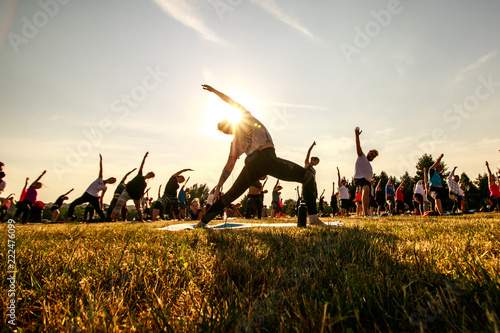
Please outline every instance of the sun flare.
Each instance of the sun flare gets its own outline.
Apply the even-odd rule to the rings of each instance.
[[[238,108],[230,106],[215,95],[208,97],[206,106],[205,117],[205,121],[203,125],[203,131],[210,135],[217,136],[221,135],[226,136],[225,134],[220,133],[217,129],[217,124],[226,119],[231,122],[233,126],[241,120],[242,114]],[[229,95],[237,102],[244,106],[246,108],[253,105],[252,99],[237,93],[230,93]]]

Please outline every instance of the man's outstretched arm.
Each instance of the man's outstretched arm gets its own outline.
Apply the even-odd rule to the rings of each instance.
[[[310,161],[310,155],[313,148],[316,144],[315,140],[308,150],[306,155],[305,162],[305,167],[307,167]]]
[[[222,187],[225,182],[229,177],[235,165],[238,158],[234,156],[229,156],[225,166],[224,167],[222,172],[218,183],[215,189],[214,196],[214,202],[218,200]]]
[[[135,168],[133,169],[126,174],[125,175],[120,182],[120,184],[125,182],[125,181],[130,174],[137,169]]]
[[[358,156],[362,156],[363,154],[363,152],[360,145],[360,141],[359,137],[362,132],[359,127],[357,127],[355,128],[356,146],[357,154]]]
[[[141,164],[139,170],[139,174],[142,174],[143,169],[145,162],[146,159],[149,153],[147,151],[144,156]]]
[[[183,169],[173,174],[172,177],[176,177],[181,175],[183,172],[190,171],[194,171],[194,170],[187,168],[185,169]]]
[[[215,94],[225,102],[236,108],[240,109],[240,111],[244,112],[248,112],[242,105],[238,103],[228,96],[212,87],[208,85],[202,85],[203,89],[213,93]]]
[[[438,158],[430,168],[431,169],[436,169],[439,164],[440,166],[441,159],[443,158],[444,154],[441,154]]]
[[[99,154],[100,159],[99,166],[99,173],[98,178],[103,178],[103,171],[102,156],[103,155]]]

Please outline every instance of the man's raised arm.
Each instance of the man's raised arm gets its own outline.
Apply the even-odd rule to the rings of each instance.
[[[179,171],[172,175],[172,177],[176,177],[180,176],[183,172],[190,171],[194,171],[194,170],[187,168],[185,169],[183,169]]]
[[[218,200],[222,187],[225,182],[229,177],[232,171],[233,170],[237,160],[237,157],[233,156],[229,156],[225,166],[224,167],[214,193],[214,202]]]
[[[444,154],[441,154],[438,158],[430,168],[431,169],[436,169],[439,164],[440,166],[441,159],[443,158]]]
[[[203,89],[213,93],[215,94],[225,102],[236,108],[240,109],[240,111],[244,112],[248,112],[247,111],[242,105],[238,103],[228,96],[212,87],[209,85],[202,85]]]
[[[102,156],[103,155],[99,154],[100,159],[99,168],[99,174],[98,178],[103,178],[103,171]]]
[[[145,162],[146,159],[149,153],[147,151],[144,156],[138,172],[140,173],[138,174],[142,174],[143,169]]]
[[[357,154],[358,156],[362,156],[363,154],[363,152],[360,145],[360,141],[359,137],[362,132],[359,127],[357,127],[355,128],[356,146]]]
[[[46,174],[46,170],[44,170],[38,178],[33,182],[31,186],[33,186],[38,182],[39,182],[40,179]]]
[[[74,190],[74,188],[72,188],[72,189],[65,193],[64,196],[66,196]]]
[[[310,161],[310,155],[313,148],[316,144],[315,140],[308,150],[307,153],[305,160],[305,167],[307,167]]]

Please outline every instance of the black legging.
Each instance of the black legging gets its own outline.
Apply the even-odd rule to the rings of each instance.
[[[271,176],[284,181],[293,181],[302,183],[303,187],[303,192],[309,215],[313,215],[317,214],[316,203],[316,198],[314,194],[315,188],[315,183],[313,175],[304,168],[292,162],[277,157],[274,148],[266,148],[255,152],[245,158],[245,165],[240,174],[230,189],[216,202],[210,207],[202,219],[203,223],[208,223],[214,218],[222,212],[224,208],[243,194],[254,182],[267,175]]]
[[[16,206],[17,208],[16,212],[14,216],[16,219],[22,212],[22,223],[26,223],[28,219],[29,213],[33,204],[31,201],[25,199],[17,204]]]
[[[489,211],[492,212],[494,211],[497,206],[499,201],[499,197],[493,196],[492,196],[488,199],[493,203],[490,206]]]
[[[418,193],[415,193],[414,196],[414,203],[413,203],[418,215],[423,215],[424,211],[423,210],[423,206],[424,200],[422,194]]]
[[[100,209],[100,205],[98,197],[95,197],[85,192],[81,197],[74,200],[70,205],[67,213],[67,217],[72,217],[74,212],[74,208],[77,206],[87,202],[91,204],[94,208],[100,217],[103,222],[105,220],[105,216],[101,208]]]
[[[262,201],[262,195],[258,194],[249,194],[248,197],[247,202],[247,206],[245,216],[245,218],[249,219],[253,217],[254,215],[254,211],[258,212],[257,213],[258,219],[261,219],[262,215],[263,202]]]

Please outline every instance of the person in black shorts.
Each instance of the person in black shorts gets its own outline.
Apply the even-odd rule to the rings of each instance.
[[[335,182],[333,182],[332,194],[331,196],[330,205],[332,209],[332,216],[334,217],[337,215],[338,211],[338,202],[337,195],[338,197],[338,192],[335,192]]]
[[[152,178],[156,175],[151,171],[144,175],[143,174],[143,169],[148,153],[147,151],[144,156],[141,164],[137,174],[132,180],[127,183],[116,204],[111,215],[111,220],[116,220],[121,212],[122,207],[124,207],[129,199],[133,199],[138,215],[138,221],[143,222],[143,218],[142,199],[144,195],[145,190],[147,186],[147,180]]]
[[[103,178],[103,159],[101,154],[99,154],[100,161],[99,164],[99,174],[97,179],[89,185],[89,186],[82,196],[74,200],[69,206],[66,218],[66,222],[71,222],[71,220],[76,218],[73,215],[75,207],[82,204],[86,203],[90,203],[94,208],[97,212],[102,222],[106,221],[106,218],[102,209],[103,205],[103,198],[107,189],[107,184],[114,184],[117,178],[111,177],[105,180]]]
[[[360,140],[360,136],[362,132],[359,127],[355,127],[355,139],[356,145],[357,159],[355,164],[354,181],[355,185],[360,187],[362,192],[362,212],[364,216],[369,216],[370,195],[371,181],[373,176],[373,172],[372,168],[371,163],[379,154],[377,150],[373,149],[371,150],[365,155],[361,147]]]
[[[381,212],[385,205],[385,195],[384,190],[381,185],[382,181],[382,178],[380,178],[375,189],[375,201],[377,205],[377,216],[381,217]]]
[[[443,170],[443,165],[441,164],[441,160],[445,154],[441,154],[434,163],[429,169],[428,175],[428,179],[430,186],[430,195],[434,202],[434,206],[435,210],[439,215],[443,215],[442,203],[441,201],[443,197],[443,188],[442,179],[440,175]]]
[[[245,213],[245,218],[250,219],[254,217],[256,212],[258,219],[262,219],[262,212],[263,204],[262,197],[263,199],[262,192],[262,184],[259,179],[249,187],[249,191],[247,197],[247,205]]]
[[[304,195],[311,225],[325,225],[318,217],[316,206],[316,199],[314,195],[314,176],[307,170],[299,165],[277,157],[271,136],[263,124],[241,105],[226,95],[208,85],[202,85],[203,89],[215,94],[225,102],[239,109],[242,114],[241,120],[233,126],[227,119],[218,124],[218,129],[223,133],[234,136],[227,161],[224,167],[214,194],[214,203],[206,213],[196,227],[203,227],[219,214],[230,204],[244,193],[252,183],[264,176],[269,175],[285,181],[293,181],[302,183]],[[220,196],[223,185],[233,170],[237,160],[243,153],[247,155],[243,169],[229,190],[224,195]]]
[[[315,179],[315,197],[318,197],[318,193],[316,181],[316,171],[313,167],[319,164],[320,160],[319,158],[314,156],[310,157],[311,152],[313,148],[316,144],[315,140],[308,150],[307,153],[305,161],[304,168],[305,168],[313,174]],[[322,213],[321,209],[319,213]]]
[[[61,208],[62,205],[64,201],[70,199],[66,196],[70,193],[75,189],[72,189],[70,190],[64,194],[58,197],[54,203],[51,208],[52,215],[51,218],[51,222],[56,222],[58,217],[60,213],[59,208]]]
[[[113,198],[108,207],[106,217],[108,221],[111,221],[111,215],[117,202],[119,198],[126,186],[125,182],[128,176],[138,168],[135,168],[130,171],[124,176],[115,190],[113,196]],[[123,220],[126,220],[127,209],[124,205],[121,212]]]
[[[7,214],[7,213],[14,201],[13,195],[15,194],[13,192],[2,201],[2,204],[0,208],[0,222],[1,224],[4,220]]]
[[[155,221],[159,214],[161,218],[161,214],[165,213],[169,214],[171,207],[173,211],[174,218],[180,219],[179,201],[177,195],[177,190],[180,186],[178,185],[184,183],[185,179],[181,174],[187,171],[194,171],[191,169],[183,169],[173,174],[169,179],[165,186],[164,193],[155,203],[153,207],[153,214],[152,220]],[[172,220],[172,215],[168,217]]]

